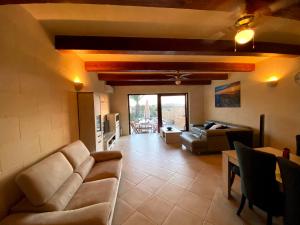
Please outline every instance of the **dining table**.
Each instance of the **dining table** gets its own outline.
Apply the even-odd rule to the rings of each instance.
[[[222,166],[223,186],[223,192],[225,196],[229,199],[231,196],[231,187],[230,183],[231,171],[232,165],[239,166],[236,150],[225,150],[227,151],[222,151]],[[272,154],[278,157],[282,156],[283,152],[283,150],[278,149],[271,147],[263,147],[259,148],[255,148],[255,150],[261,151],[267,153]],[[290,160],[295,163],[300,165],[300,157],[292,153],[290,153]],[[275,175],[276,173],[276,178],[277,182],[282,183],[282,181],[279,167],[277,162],[276,168]]]

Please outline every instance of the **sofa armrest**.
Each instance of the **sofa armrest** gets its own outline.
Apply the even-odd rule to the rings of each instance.
[[[1,220],[1,225],[80,225],[84,224],[93,225],[107,225],[110,218],[111,210],[111,203],[101,203],[74,210],[60,211],[47,212],[41,213],[20,213],[12,214],[8,216],[2,221]]]
[[[94,158],[96,162],[100,162],[116,159],[121,159],[122,157],[122,153],[119,151],[103,151],[101,152],[97,152],[91,153],[91,156],[94,157]]]

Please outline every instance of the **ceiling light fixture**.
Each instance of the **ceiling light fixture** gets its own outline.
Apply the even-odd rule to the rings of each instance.
[[[253,48],[255,47],[254,44],[254,40],[255,32],[253,28],[254,20],[254,15],[252,14],[246,14],[238,19],[235,24],[235,26],[237,29],[237,31],[234,39],[235,41],[235,52],[237,51],[236,44],[238,44],[242,45],[247,43],[251,41],[252,39],[253,43]]]
[[[235,41],[239,44],[245,44],[252,40],[254,37],[255,33],[253,29],[247,28],[248,29],[244,29],[237,31],[237,32],[235,36]]]
[[[176,80],[175,83],[176,85],[180,85],[181,84],[181,80]]]

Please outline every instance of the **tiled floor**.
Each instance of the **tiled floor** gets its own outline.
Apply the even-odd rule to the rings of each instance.
[[[117,202],[113,221],[113,225],[222,225],[266,225],[266,215],[258,209],[251,210],[246,206],[241,217],[236,216],[236,211],[239,204],[240,193],[239,192],[239,180],[236,179],[233,189],[233,199],[229,201],[223,195],[221,187],[222,183],[221,170],[221,154],[198,156],[194,155],[189,152],[181,150],[179,146],[166,145],[158,135],[154,134],[140,134],[136,135],[123,137],[117,141],[114,147],[115,150],[122,150],[124,157],[122,177]],[[281,219],[274,219],[274,225],[282,225]]]

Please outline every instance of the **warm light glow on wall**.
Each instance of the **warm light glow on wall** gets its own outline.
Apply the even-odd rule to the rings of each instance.
[[[279,79],[277,76],[272,76],[268,78],[267,81],[268,86],[273,87],[277,86]]]
[[[76,91],[80,91],[83,87],[83,83],[81,82],[79,77],[75,77],[74,82],[74,86]]]
[[[273,81],[278,81],[280,79],[276,76],[272,76],[267,80],[268,82]]]
[[[74,82],[75,83],[81,83],[80,78],[79,77],[75,77]]]

